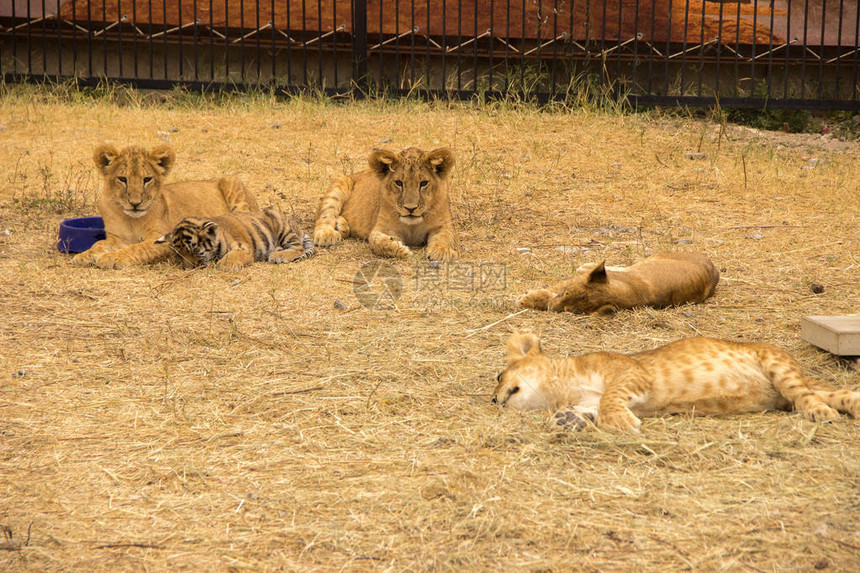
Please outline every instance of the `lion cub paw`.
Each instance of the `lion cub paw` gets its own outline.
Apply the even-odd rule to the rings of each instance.
[[[547,310],[548,303],[555,297],[555,294],[548,290],[544,289],[537,289],[528,292],[520,297],[517,302],[518,306],[525,308],[529,308],[537,310]]]
[[[389,239],[376,242],[372,247],[375,254],[387,257],[404,259],[409,257],[412,253],[411,249],[393,237],[390,237]]]
[[[570,431],[581,431],[590,426],[594,426],[596,419],[595,412],[568,407],[558,411],[553,414],[548,423],[550,430],[555,431],[561,430]]]
[[[412,253],[411,249],[402,243],[392,238],[390,246],[385,247],[385,254],[390,257],[404,259],[409,257]]]
[[[840,414],[834,409],[824,404],[819,404],[806,409],[803,413],[807,419],[816,422],[826,422],[836,420],[840,418]]]
[[[95,265],[95,257],[88,251],[86,251],[75,255],[71,260],[71,264],[82,267],[86,266]]]
[[[604,429],[617,430],[639,432],[641,424],[641,420],[628,410],[623,410],[602,414],[600,417],[599,428]]]
[[[342,241],[343,239],[342,233],[330,226],[327,226],[316,229],[314,233],[314,244],[321,247],[326,247],[334,245]]]
[[[427,246],[426,253],[429,259],[433,260],[445,262],[453,260],[457,258],[458,254],[456,250],[446,244],[432,243]]]
[[[95,263],[99,268],[108,269],[120,269],[128,267],[132,265],[132,262],[116,253],[105,253],[95,257]]]

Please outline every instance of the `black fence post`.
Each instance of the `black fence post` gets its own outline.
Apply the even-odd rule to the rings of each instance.
[[[367,4],[366,0],[353,0],[353,30],[352,49],[353,71],[353,93],[359,97],[366,95],[368,87],[368,64],[367,41]]]

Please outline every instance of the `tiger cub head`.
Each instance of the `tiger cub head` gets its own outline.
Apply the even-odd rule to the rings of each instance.
[[[182,220],[172,231],[156,240],[155,244],[168,244],[173,252],[181,261],[185,267],[197,267],[219,260],[222,255],[219,242],[220,229],[218,223],[212,220],[194,217],[190,217]]]

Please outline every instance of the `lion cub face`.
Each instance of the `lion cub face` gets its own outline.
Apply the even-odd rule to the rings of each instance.
[[[600,262],[592,268],[591,266],[579,270],[567,283],[564,289],[554,300],[550,301],[549,306],[553,310],[558,312],[562,311],[587,314],[608,315],[614,314],[617,310],[616,305],[605,301],[612,300],[612,291],[604,262]]]
[[[165,145],[159,146],[149,151],[137,146],[130,146],[120,150],[111,145],[104,144],[95,149],[93,159],[95,164],[105,179],[104,193],[129,217],[136,218],[143,217],[159,196],[162,183],[175,162],[175,153],[171,147]]]
[[[422,222],[428,206],[435,203],[434,196],[441,191],[441,183],[446,179],[455,162],[453,153],[448,148],[440,148],[427,153],[415,148],[408,148],[397,154],[388,150],[377,150],[372,153],[369,159],[370,168],[383,180],[383,198],[392,203],[398,213],[400,222],[407,225],[415,225]]]
[[[497,376],[497,385],[493,393],[492,402],[505,406],[509,405],[517,409],[528,410],[547,408],[552,406],[551,393],[545,388],[551,360],[542,354],[539,340],[534,334],[522,334],[516,333],[507,340],[508,368]]]

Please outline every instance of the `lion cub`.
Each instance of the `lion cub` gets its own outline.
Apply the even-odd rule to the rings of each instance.
[[[457,255],[455,246],[456,240],[451,217],[448,190],[448,176],[455,163],[453,152],[445,147],[427,153],[417,148],[408,148],[397,154],[388,150],[375,150],[369,157],[369,170],[338,178],[321,200],[317,213],[313,240],[317,246],[331,246],[350,236],[368,240],[371,250],[378,256],[405,258],[411,254],[410,246],[427,245],[426,253],[430,259],[445,261],[455,259]]]
[[[167,245],[156,245],[155,240],[168,232],[183,219],[190,216],[213,217],[233,211],[255,211],[259,209],[254,197],[239,180],[230,177],[204,181],[188,181],[165,184],[164,180],[175,164],[175,152],[170,146],[162,145],[149,150],[136,146],[130,146],[121,150],[106,144],[95,148],[93,160],[104,179],[103,189],[98,201],[99,211],[105,223],[106,239],[97,242],[88,250],[75,256],[72,260],[73,264],[82,265],[94,264],[104,268],[118,268],[160,260],[170,254]]]
[[[655,254],[627,268],[606,267],[604,263],[582,265],[573,277],[546,288],[529,291],[518,300],[519,306],[538,310],[565,311],[578,313],[608,315],[622,309],[646,306],[659,308],[690,303],[699,303],[713,295],[719,279],[719,273],[711,261],[702,253],[665,253]]]
[[[787,353],[769,344],[737,343],[701,337],[682,339],[656,349],[629,355],[606,352],[597,352],[569,358],[550,358],[542,353],[539,340],[535,335],[516,333],[507,340],[508,368],[499,375],[492,402],[525,410],[540,409],[557,410],[550,422],[555,426],[583,428],[587,418],[602,428],[639,431],[640,417],[686,412],[713,415],[795,409],[814,422],[838,419],[840,410],[856,418],[860,415],[860,392],[838,389],[804,376],[798,363]]]

